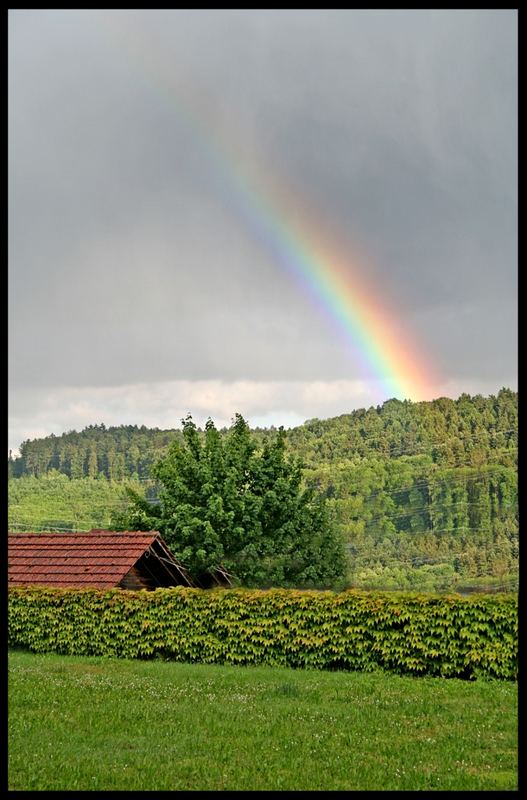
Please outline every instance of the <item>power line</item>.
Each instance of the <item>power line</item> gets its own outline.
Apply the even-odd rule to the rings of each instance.
[[[389,490],[379,489],[364,498],[365,502],[378,496],[379,494],[391,496],[415,489],[422,488],[428,488],[438,486],[445,483],[448,484],[456,482],[473,482],[483,480],[487,477],[496,474],[502,474],[503,469],[504,471],[512,468],[504,466],[500,466],[493,468],[489,470],[480,472],[478,477],[472,474],[457,476],[446,476],[434,482],[426,481],[419,483],[405,486],[395,490]],[[465,465],[461,467],[451,467],[450,469],[455,470],[471,466]]]
[[[381,520],[394,519],[409,516],[423,512],[437,511],[439,509],[445,509],[449,510],[459,506],[476,506],[482,508],[484,508],[486,504],[481,502],[459,501],[459,502],[448,504],[428,505],[413,509],[407,512],[393,514],[379,515],[365,521],[369,524]],[[509,503],[507,504],[500,504],[499,508],[500,510],[505,508],[516,507],[519,503]],[[492,513],[492,507],[488,508]]]
[[[424,481],[423,482],[392,490],[379,489],[362,499],[364,503],[380,495],[391,497],[417,488],[434,487],[445,483],[447,484],[457,482],[474,482],[479,481],[496,474],[503,474],[503,470],[511,469],[511,467],[501,465],[493,466],[493,468],[485,471],[481,471],[475,475],[471,474],[459,476],[446,476],[434,482]],[[448,467],[453,470],[471,468],[475,470],[479,468],[467,464],[456,467]],[[158,502],[158,498],[143,498],[148,502],[154,503]],[[356,497],[361,499],[361,495],[357,494]],[[338,499],[351,499],[348,497],[344,498],[335,498]]]
[[[362,507],[355,512],[359,516],[355,517],[351,516],[350,522],[364,521],[367,525],[379,521],[405,517],[424,512],[434,512],[443,509],[448,511],[459,506],[484,507],[490,505],[491,514],[496,511],[500,512],[504,509],[510,508],[518,506],[518,502],[508,503],[504,503],[500,502],[497,509],[493,508],[491,501],[489,499],[489,503],[482,501],[475,501],[464,500],[451,503],[430,504],[411,509],[407,511],[388,514],[379,514],[368,519],[364,518],[368,509]],[[111,516],[112,512],[125,511],[129,508],[126,503],[106,506],[107,516]],[[154,507],[159,505],[161,501],[157,498],[140,498],[146,503]],[[21,504],[13,504],[9,510],[12,515],[16,518],[16,509]],[[75,521],[80,524],[84,523],[89,524],[93,524],[91,520],[77,519]],[[71,516],[67,512],[63,512],[65,516]],[[496,519],[497,515],[494,513],[492,519]],[[56,515],[59,516],[61,512],[59,510]],[[388,492],[385,496],[390,496]]]

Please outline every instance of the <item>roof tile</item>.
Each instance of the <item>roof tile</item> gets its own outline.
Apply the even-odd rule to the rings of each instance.
[[[157,531],[141,532],[113,532],[98,529],[82,535],[71,533],[8,533],[8,576],[10,585],[93,586],[101,588],[117,586],[143,554],[161,536]]]

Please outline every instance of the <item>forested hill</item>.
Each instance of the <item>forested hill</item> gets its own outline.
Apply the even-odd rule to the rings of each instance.
[[[307,467],[346,461],[358,462],[373,457],[391,459],[412,455],[427,454],[435,464],[452,466],[467,465],[475,466],[498,462],[510,467],[516,463],[517,431],[517,393],[504,388],[494,397],[461,395],[457,400],[442,398],[427,402],[389,400],[380,406],[361,409],[327,420],[312,419],[288,432],[288,446],[290,451],[301,458]],[[9,459],[9,477],[29,475],[38,477],[52,470],[56,470],[73,478],[104,476],[115,481],[131,476],[148,477],[151,465],[165,451],[172,440],[181,435],[179,430],[151,429],[134,425],[111,427],[100,425],[89,425],[82,432],[72,431],[61,435],[26,441],[21,444],[19,457]],[[253,430],[258,439],[272,436],[275,428],[257,429]]]
[[[288,450],[302,459],[304,481],[326,497],[331,517],[347,545],[350,561],[349,584],[363,588],[442,589],[481,585],[514,588],[518,576],[517,393],[503,388],[495,397],[461,395],[456,401],[444,398],[418,403],[389,400],[382,405],[325,420],[311,420],[287,432]],[[9,502],[9,525],[12,530],[84,530],[112,525],[113,515],[122,511],[126,501],[125,485],[130,482],[152,502],[156,503],[157,486],[149,477],[151,466],[180,432],[124,426],[107,428],[99,424],[77,432],[22,443],[20,457],[10,461]],[[275,435],[275,429],[252,430],[258,440]]]
[[[480,464],[495,460],[500,450],[508,465],[514,462],[516,455],[518,422],[517,413],[517,393],[503,388],[496,396],[483,397],[464,394],[457,400],[441,398],[428,402],[413,403],[409,401],[389,400],[380,406],[357,410],[349,414],[326,420],[311,420],[290,431],[288,438],[291,450],[301,457],[307,465],[373,457],[394,459],[406,455],[428,454],[434,463],[443,465]]]

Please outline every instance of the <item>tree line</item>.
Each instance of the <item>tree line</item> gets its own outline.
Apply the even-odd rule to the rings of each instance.
[[[257,455],[270,451],[279,439],[283,458],[297,460],[300,488],[322,498],[328,520],[344,546],[348,557],[347,579],[352,585],[374,588],[449,588],[466,583],[488,582],[505,587],[517,580],[518,562],[517,427],[517,393],[503,388],[495,397],[461,395],[456,401],[445,398],[419,403],[393,400],[329,420],[311,420],[286,432],[245,427]],[[154,465],[185,444],[185,423],[182,430],[163,431],[129,426],[110,428],[97,424],[81,431],[22,444],[20,459],[10,459],[11,477],[21,476],[10,482],[9,518],[21,529],[32,519],[39,522],[45,519],[65,527],[74,515],[77,527],[87,529],[92,515],[87,497],[92,493],[107,497],[105,520],[109,522],[130,507],[124,485],[130,484],[148,512],[138,523],[160,527],[156,512],[161,502],[161,484]],[[232,438],[232,430],[211,431],[210,424],[202,430],[194,426],[192,436],[196,447],[209,447],[213,435],[219,452]],[[77,514],[58,513],[58,494],[78,493]],[[98,522],[93,527],[101,526],[101,504],[96,502]],[[37,498],[46,512],[41,514],[36,509]],[[259,528],[253,517],[250,530]]]
[[[428,454],[434,464],[445,466],[483,465],[498,462],[508,466],[515,466],[518,428],[517,393],[503,387],[495,397],[463,394],[456,400],[445,398],[420,402],[389,400],[379,406],[362,409],[327,420],[312,419],[288,431],[286,449],[300,458],[306,467],[352,460],[356,462],[371,458],[396,459],[405,455]],[[103,424],[89,425],[81,432],[76,431],[22,442],[19,456],[9,456],[8,471],[10,477],[40,476],[54,469],[73,478],[105,476],[108,480],[121,480],[127,477],[149,478],[151,467],[175,439],[181,441],[181,429],[160,430],[134,425],[107,427]],[[276,435],[276,428],[254,428],[251,433],[260,444]],[[220,434],[225,435],[228,429],[222,428]]]

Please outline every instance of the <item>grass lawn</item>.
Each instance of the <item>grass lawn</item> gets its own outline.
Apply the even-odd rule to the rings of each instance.
[[[517,790],[517,684],[503,681],[467,682],[455,679],[397,677],[393,675],[299,670],[276,667],[241,667],[46,655],[11,650],[9,654],[9,790],[45,790],[505,790]]]

